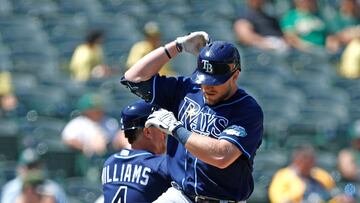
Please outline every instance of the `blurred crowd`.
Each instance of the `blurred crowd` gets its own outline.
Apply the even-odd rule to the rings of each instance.
[[[49,77],[47,83],[61,85],[65,88],[68,82],[74,84],[68,88],[73,95],[72,102],[75,108],[68,111],[62,111],[59,117],[66,121],[54,141],[58,141],[70,152],[76,154],[78,167],[73,175],[84,177],[99,184],[102,161],[111,153],[130,146],[120,127],[119,112],[123,106],[115,106],[121,103],[108,104],[104,96],[96,90],[100,85],[109,92],[117,90],[116,99],[132,100],[125,97],[118,82],[122,73],[143,56],[164,44],[164,29],[154,20],[145,19],[140,28],[143,38],[131,44],[121,67],[114,67],[107,62],[106,51],[103,46],[108,33],[100,29],[94,29],[81,36],[84,40],[73,48],[66,64],[66,70],[62,70],[67,81],[58,81]],[[256,0],[232,1],[237,5],[235,18],[231,18],[234,39],[242,50],[253,50],[257,53],[268,53],[285,58],[296,52],[317,56],[326,55],[330,63],[336,67],[335,73],[347,83],[360,80],[360,2],[356,0],[334,0],[336,6],[329,6],[325,8],[319,8],[320,2],[324,4],[324,0],[288,0],[284,1]],[[338,149],[326,149],[336,155],[334,169],[319,168],[316,162],[317,154],[316,146],[307,145],[292,149],[293,153],[288,162],[272,174],[272,179],[264,184],[268,194],[266,200],[276,203],[307,202],[360,202],[360,120],[351,120],[342,133],[344,144]],[[24,140],[20,147],[21,153],[17,155],[16,174],[2,182],[1,203],[11,202],[68,202],[65,190],[61,184],[51,179],[46,167],[41,158],[44,153],[39,142]],[[33,115],[30,111],[25,113],[23,97],[28,92],[18,93],[11,69],[4,67],[0,64],[0,121],[15,120],[19,117],[25,117],[28,121]],[[170,76],[176,75],[179,70],[172,64],[166,64],[160,74]],[[289,6],[276,15],[271,10],[282,4]],[[222,1],[214,1],[215,8]],[[6,130],[0,125],[0,134]],[[198,30],[206,29],[199,25]],[[82,91],[83,86],[87,87],[86,91]],[[52,99],[45,96],[42,100]],[[115,84],[105,82],[115,81]],[[360,90],[359,86],[353,90]]]

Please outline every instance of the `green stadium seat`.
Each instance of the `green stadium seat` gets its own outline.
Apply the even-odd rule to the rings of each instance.
[[[71,178],[67,178],[65,181],[65,192],[71,196],[77,197],[81,202],[86,203],[93,203],[102,193],[102,189],[100,183],[96,184],[85,179],[80,177],[75,177]]]
[[[110,12],[111,13],[118,13],[136,17],[136,18],[140,20],[142,19],[146,19],[147,14],[150,13],[149,9],[143,0],[129,0],[115,1],[103,0],[103,8],[106,13]]]
[[[22,14],[34,16],[38,16],[42,17],[52,15],[57,12],[57,4],[53,2],[55,1],[49,0],[18,0],[13,4],[14,10],[17,14]]]
[[[7,119],[5,120],[0,120],[0,160],[16,160],[18,157],[18,148],[20,145],[19,127],[16,121]]]
[[[66,92],[62,87],[40,86],[36,86],[32,91],[26,92],[23,94],[19,95],[20,101],[26,106],[28,110],[33,110],[39,114],[39,115],[50,116],[67,117],[71,109],[70,108],[69,103]]]
[[[0,11],[0,16],[7,16],[12,14],[13,12],[13,7],[10,0],[0,0],[0,6],[1,4]]]
[[[59,1],[58,4],[59,11],[60,13],[69,14],[80,14],[91,15],[95,13],[98,13],[102,11],[102,5],[96,0],[74,0],[70,1],[62,0],[64,1]]]

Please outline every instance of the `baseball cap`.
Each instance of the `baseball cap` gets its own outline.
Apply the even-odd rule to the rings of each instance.
[[[98,108],[102,106],[102,101],[100,96],[96,94],[92,93],[87,93],[80,97],[80,98],[77,103],[77,108],[81,111],[85,111],[89,109],[96,108]]]
[[[224,83],[232,76],[234,72],[238,69],[240,70],[240,57],[239,53],[237,49],[234,45],[227,42],[221,41],[215,41],[208,44],[199,52],[198,61],[196,70],[192,73],[191,79],[194,83],[198,84],[207,85],[219,85]],[[235,67],[231,68],[230,64],[234,64]]]
[[[26,148],[28,149],[23,150],[20,155],[19,160],[19,165],[29,165],[33,164],[38,163],[42,160],[41,159],[39,155],[35,150],[31,148]]]

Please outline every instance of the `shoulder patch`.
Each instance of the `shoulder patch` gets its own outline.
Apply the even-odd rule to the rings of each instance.
[[[235,125],[231,125],[233,126],[230,126],[223,131],[225,133],[229,135],[233,135],[239,137],[246,137],[247,134],[244,128],[240,126]]]

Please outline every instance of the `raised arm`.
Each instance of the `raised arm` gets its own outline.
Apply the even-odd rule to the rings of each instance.
[[[200,48],[204,46],[209,40],[208,34],[204,32],[200,31],[198,32],[194,32],[182,37],[178,37],[176,40],[156,49],[145,56],[132,66],[129,70],[125,72],[125,79],[135,83],[144,81],[148,80],[153,76],[157,74],[163,65],[167,63],[170,59],[176,57],[178,53],[184,51],[197,55],[199,52]]]

